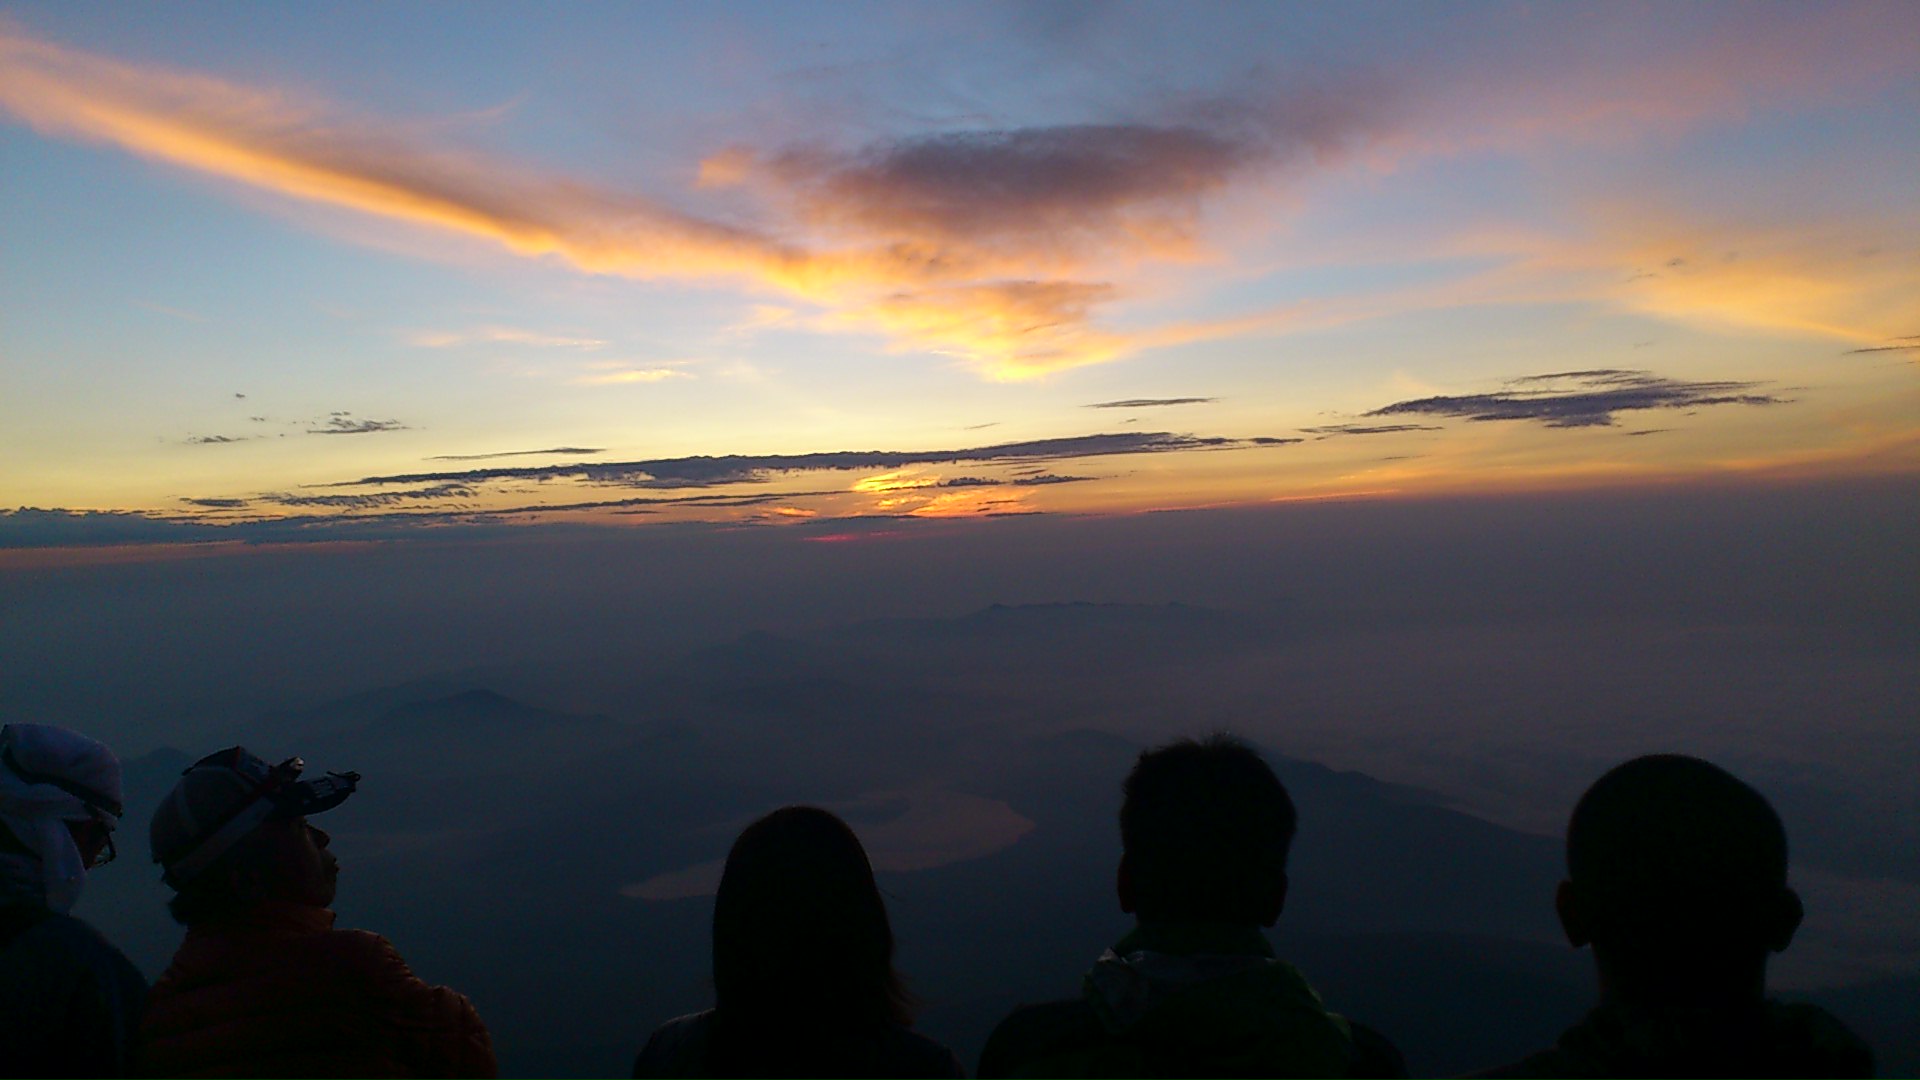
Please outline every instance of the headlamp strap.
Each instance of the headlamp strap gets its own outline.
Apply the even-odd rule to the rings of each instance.
[[[183,883],[204,870],[273,813],[275,807],[271,800],[261,797],[253,800],[192,849],[189,854],[173,862],[164,872],[163,879],[167,884],[177,889]]]

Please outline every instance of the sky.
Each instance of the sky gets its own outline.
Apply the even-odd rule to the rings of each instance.
[[[860,537],[901,518],[1074,514],[1775,478],[1812,482],[1920,473],[1920,7],[1911,4],[1471,5],[788,4],[606,5],[0,3],[0,567],[191,547],[693,522],[796,527],[810,540]]]
[[[849,626],[903,639],[860,686],[948,671],[996,723],[1093,726],[1146,740],[1216,722],[1249,730],[1274,751],[1427,788],[1488,819],[1553,834],[1580,787],[1621,756],[1663,748],[1706,754],[1762,785],[1790,818],[1822,929],[1797,952],[1804,971],[1913,972],[1911,828],[1913,799],[1920,425],[1920,4],[1346,3],[121,4],[0,0],[0,716],[75,726],[133,755],[245,743],[287,754],[337,706],[446,680],[549,709],[653,723],[647,678],[771,633],[831,646]],[[1252,614],[1286,632],[1244,647],[1209,639],[1141,670],[1068,631],[1023,645],[1000,676],[876,619],[947,619],[1078,600]]]

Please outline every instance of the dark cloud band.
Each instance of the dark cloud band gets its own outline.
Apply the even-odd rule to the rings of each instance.
[[[344,413],[334,413],[318,427],[306,429],[308,434],[321,435],[352,435],[378,433],[408,430],[407,426],[396,420],[355,419]]]
[[[1323,438],[1338,436],[1356,436],[1442,430],[1437,425],[1408,424],[1364,425],[1356,424],[1339,424],[1303,428],[1299,430]]]
[[[1681,381],[1637,370],[1597,369],[1527,376],[1510,380],[1508,390],[1487,394],[1430,397],[1397,402],[1363,414],[1368,417],[1415,415],[1459,418],[1474,421],[1532,420],[1557,428],[1613,426],[1617,412],[1653,409],[1678,409],[1730,404],[1761,406],[1783,404],[1787,400],[1754,391],[1761,383],[1735,381]]]
[[[1126,399],[1089,404],[1086,408],[1109,409],[1128,409],[1212,403],[1219,399],[1212,397],[1179,397],[1154,399],[1144,398]]]
[[[556,447],[547,449],[527,450],[473,454],[434,455],[425,459],[433,461],[459,461],[482,460],[526,456],[590,456],[605,452],[602,448],[566,447]]]
[[[372,476],[336,486],[355,487],[380,485],[450,483],[468,484],[506,479],[547,480],[572,477],[592,482],[645,488],[676,489],[760,482],[779,472],[832,471],[966,463],[1023,463],[1100,456],[1147,454],[1274,444],[1287,440],[1241,439],[1160,432],[1110,433],[1006,443],[974,448],[918,451],[841,451],[786,455],[741,456],[704,456],[611,463],[572,463],[552,466],[496,467],[463,471]]]

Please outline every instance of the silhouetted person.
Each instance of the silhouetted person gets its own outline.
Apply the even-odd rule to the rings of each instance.
[[[237,746],[206,756],[186,771],[154,815],[151,833],[153,855],[176,894],[169,909],[188,929],[185,941],[150,995],[135,1066],[148,1075],[179,1077],[235,1076],[492,1077],[497,1071],[488,1033],[465,996],[418,980],[385,937],[366,931],[332,929],[338,863],[329,849],[329,837],[305,818],[336,807],[355,790],[359,777],[351,772],[302,781],[299,758],[273,766]]]
[[[1483,1076],[1637,1076],[1859,1077],[1872,1075],[1872,1051],[1832,1016],[1812,1005],[1774,1003],[1764,996],[1767,957],[1787,948],[1804,915],[1800,899],[1787,885],[1787,840],[1780,818],[1757,791],[1714,765],[1688,756],[1660,755],[1637,758],[1610,770],[1587,791],[1573,811],[1567,838],[1568,879],[1560,884],[1555,903],[1566,935],[1575,948],[1592,945],[1601,1001],[1579,1024],[1564,1033],[1554,1048]]]
[[[88,870],[113,859],[112,832],[123,810],[119,760],[101,743],[59,727],[13,723],[0,730],[0,1076],[125,1076],[147,984],[127,958],[85,923],[68,914],[80,895]]]
[[[990,1036],[979,1063],[979,1076],[1139,1077],[1144,1076],[1405,1076],[1399,1052],[1377,1033],[1328,1011],[1298,971],[1276,958],[1263,932],[1281,916],[1289,886],[1286,863],[1297,820],[1292,800],[1272,770],[1248,744],[1217,734],[1202,742],[1183,739],[1141,754],[1126,781],[1120,819],[1123,853],[1116,878],[1120,908],[1136,917],[1138,927],[1096,960],[1079,999],[1017,1008]]]
[[[910,1000],[892,963],[894,944],[888,917],[865,852],[852,830],[837,816],[815,807],[791,806],[770,813],[745,829],[730,850],[715,899],[712,948],[715,1008],[669,1021],[654,1032],[634,1062],[635,1077],[755,1076],[960,1077],[963,1069],[951,1050],[911,1031]]]

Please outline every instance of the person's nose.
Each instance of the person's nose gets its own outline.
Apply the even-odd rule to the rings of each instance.
[[[312,834],[315,845],[323,850],[328,847],[330,843],[330,837],[328,833],[322,829],[310,825],[309,828]]]

